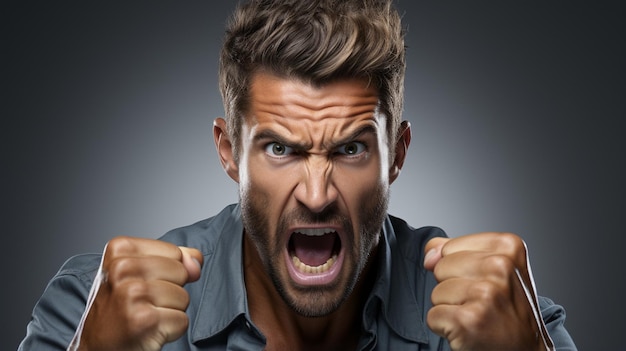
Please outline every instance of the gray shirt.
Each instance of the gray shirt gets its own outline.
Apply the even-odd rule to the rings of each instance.
[[[160,239],[179,245],[198,248],[205,257],[200,281],[185,285],[191,301],[187,311],[190,323],[186,334],[174,342],[164,346],[163,350],[263,350],[266,339],[250,319],[242,265],[242,251],[243,229],[238,205],[230,205],[216,216],[189,226],[170,231]],[[423,268],[424,245],[431,237],[446,236],[441,229],[430,227],[414,229],[398,218],[389,216],[385,219],[380,247],[377,279],[364,307],[359,350],[450,350],[447,341],[430,331],[425,322],[426,314],[431,306],[430,296],[436,281],[431,273]],[[100,264],[101,254],[87,254],[70,258],[50,282],[34,309],[25,338],[17,350],[65,350],[69,344],[84,311],[87,298]],[[577,350],[564,326],[565,314],[562,307],[545,298],[540,298],[542,317],[558,350]]]

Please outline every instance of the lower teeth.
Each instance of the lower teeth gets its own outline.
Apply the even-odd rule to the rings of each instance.
[[[317,266],[310,266],[302,262],[297,256],[293,256],[292,259],[295,267],[300,271],[304,273],[315,274],[322,273],[328,271],[337,259],[337,255],[336,254],[329,258],[324,264]]]

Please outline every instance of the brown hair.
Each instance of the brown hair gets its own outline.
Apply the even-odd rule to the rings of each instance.
[[[379,0],[252,0],[246,4],[240,5],[234,13],[228,25],[220,59],[219,82],[235,158],[238,161],[241,127],[249,98],[250,81],[254,73],[262,70],[285,78],[296,78],[317,86],[340,79],[365,78],[375,85],[379,93],[380,111],[386,115],[389,142],[394,143],[401,118],[403,99],[403,84],[405,68],[405,57],[404,36],[399,15],[389,1]],[[395,148],[390,147],[391,154]]]

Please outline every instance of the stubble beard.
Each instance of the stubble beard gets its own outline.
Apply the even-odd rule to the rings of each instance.
[[[254,245],[262,262],[264,269],[272,281],[277,291],[287,306],[304,317],[321,317],[335,312],[351,294],[360,278],[372,252],[378,243],[381,234],[382,224],[387,212],[389,193],[382,186],[367,198],[373,200],[361,202],[366,206],[361,208],[359,213],[360,229],[360,245],[355,249],[354,226],[349,217],[340,214],[335,205],[319,213],[312,213],[302,206],[280,217],[276,233],[285,233],[290,223],[331,223],[340,225],[346,233],[347,242],[341,244],[346,254],[346,260],[352,262],[349,269],[348,279],[345,283],[338,281],[328,285],[317,287],[305,287],[292,285],[288,288],[289,282],[281,278],[279,266],[286,243],[281,242],[278,235],[274,236],[277,240],[272,246],[268,239],[269,225],[264,209],[269,208],[269,202],[267,198],[255,201],[254,196],[248,196],[246,192],[240,192],[240,199],[244,231]]]

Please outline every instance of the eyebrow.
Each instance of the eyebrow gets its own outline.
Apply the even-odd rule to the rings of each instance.
[[[288,140],[281,135],[272,130],[267,129],[263,130],[253,137],[255,142],[266,140],[271,140],[280,144],[284,145],[300,150],[308,150],[313,146],[309,144],[311,143],[306,143],[295,141]]]
[[[306,143],[297,141],[289,140],[281,135],[270,129],[266,129],[259,132],[253,139],[256,142],[266,140],[270,140],[293,148],[299,150],[309,150],[314,146],[310,143]],[[376,135],[378,130],[371,124],[367,124],[357,129],[346,137],[340,139],[329,144],[329,149],[331,150],[356,139],[363,134],[370,133]]]
[[[353,141],[363,134],[372,134],[377,135],[377,129],[371,124],[367,124],[360,127],[346,137],[334,142],[330,143],[330,150],[334,149],[351,141]]]

